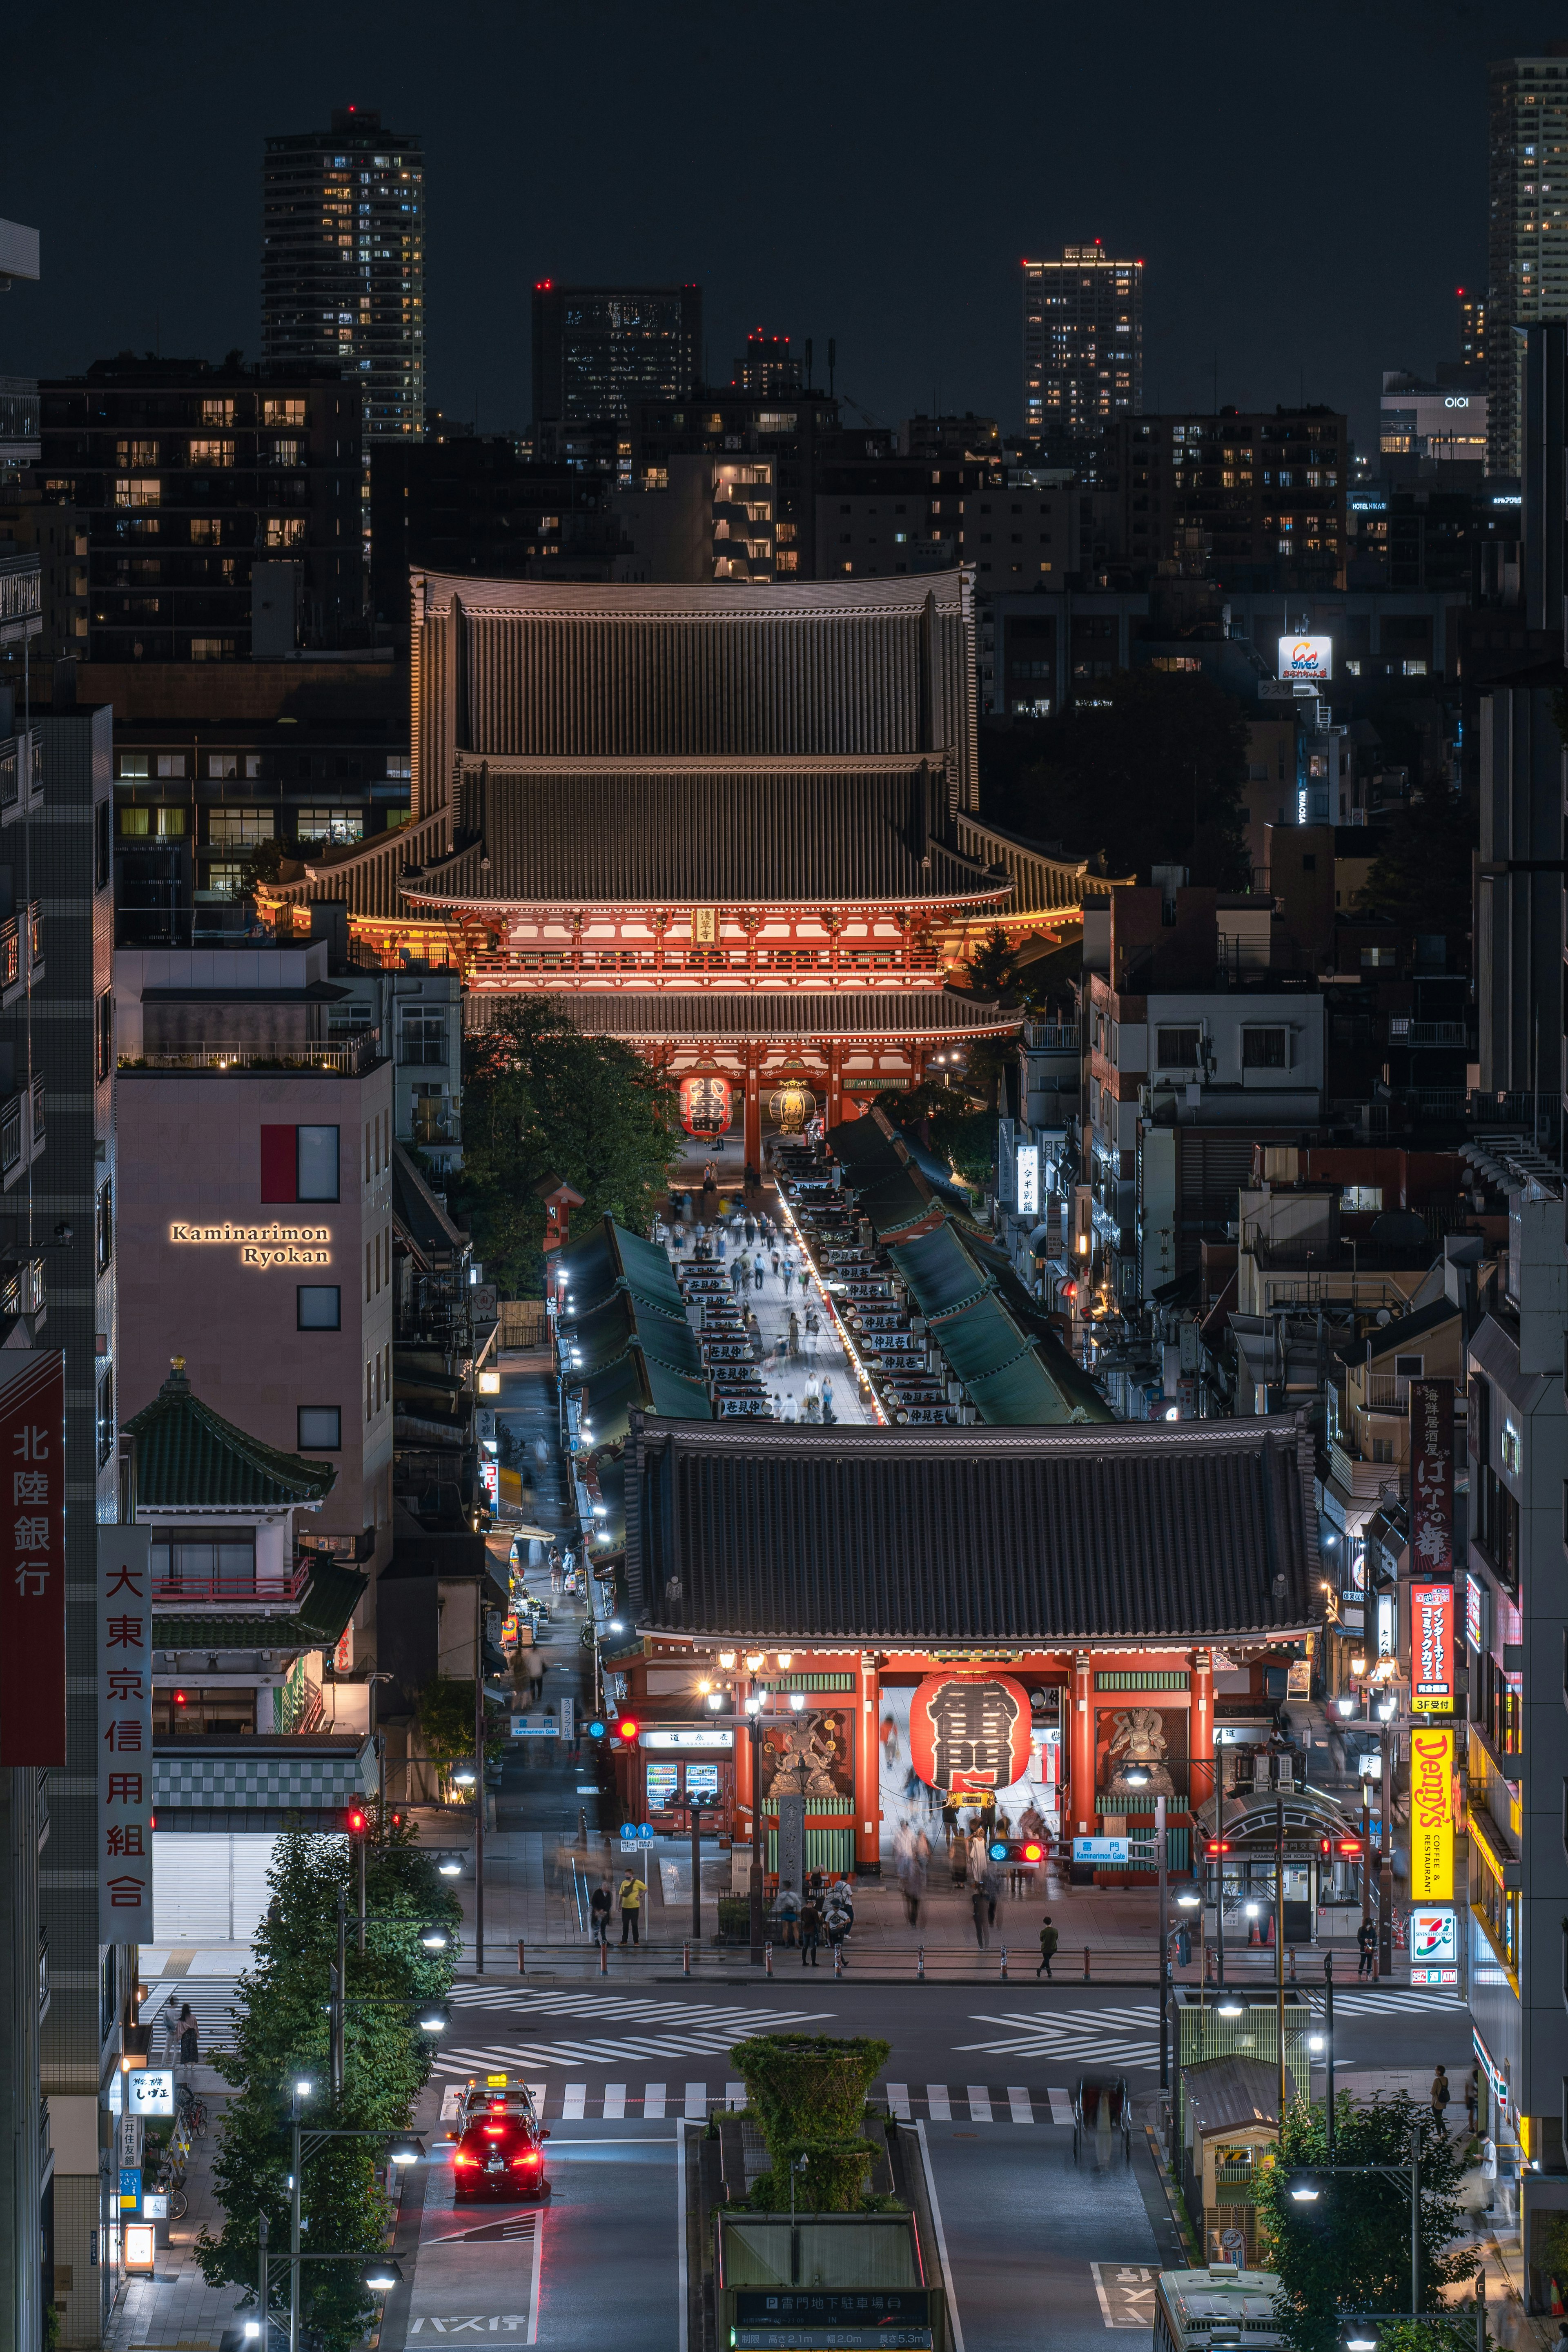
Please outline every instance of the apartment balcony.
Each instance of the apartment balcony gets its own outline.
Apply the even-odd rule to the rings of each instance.
[[[208,1607],[230,1612],[237,1603],[248,1608],[291,1607],[301,1598],[312,1574],[316,1555],[280,1574],[269,1575],[252,1570],[237,1573],[172,1571],[156,1574],[153,1580],[153,1609]]]
[[[1334,1438],[1329,1447],[1330,1478],[1345,1502],[1374,1506],[1387,1488],[1399,1488],[1402,1475],[1400,1466],[1393,1462],[1366,1462],[1348,1452],[1342,1439]]]
[[[1079,1027],[1075,1024],[1032,1023],[1026,1021],[1023,1026],[1023,1041],[1026,1050],[1033,1052],[1078,1052],[1081,1050]]]
[[[151,1049],[139,1055],[119,1057],[120,1074],[227,1074],[245,1071],[268,1071],[293,1076],[358,1076],[380,1059],[380,1032],[374,1028],[329,1042],[295,1039],[268,1042],[250,1040],[217,1043],[192,1043]]]

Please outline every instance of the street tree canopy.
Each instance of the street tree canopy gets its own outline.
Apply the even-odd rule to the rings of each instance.
[[[1419,2136],[1421,2184],[1421,2309],[1441,2311],[1445,2289],[1474,2275],[1479,2257],[1453,2248],[1463,2225],[1458,2188],[1465,2160],[1463,2140],[1451,2140],[1429,2111],[1404,2095],[1358,2107],[1345,2095],[1335,2102],[1335,2167],[1396,2167],[1402,2178],[1376,2171],[1321,2171],[1311,2184],[1320,2191],[1311,2201],[1298,2201],[1289,2191],[1303,2171],[1327,2165],[1324,2106],[1301,2103],[1288,2110],[1277,2163],[1262,2171],[1256,2192],[1258,2221],[1269,2243],[1268,2266],[1279,2274],[1284,2330],[1296,2352],[1339,2352],[1342,2333],[1340,2313],[1408,2313],[1411,2309],[1409,2162],[1413,2132]]]
[[[1049,719],[986,728],[981,740],[982,813],[1004,827],[1042,843],[1059,841],[1065,855],[1100,859],[1101,872],[1148,881],[1152,866],[1167,862],[1187,866],[1193,884],[1244,889],[1251,878],[1244,827],[1247,726],[1241,706],[1205,676],[1142,668],[1115,672],[1081,688],[1084,697]]]
[[[547,997],[531,996],[509,1001],[497,1010],[491,1027],[470,1034],[465,1047],[464,1158],[458,1204],[472,1226],[476,1254],[509,1296],[541,1296],[546,1211],[534,1188],[549,1176],[563,1180],[584,1198],[575,1215],[585,1228],[606,1212],[633,1231],[647,1229],[676,1147],[676,1091],[673,1083],[619,1040],[585,1036]]]

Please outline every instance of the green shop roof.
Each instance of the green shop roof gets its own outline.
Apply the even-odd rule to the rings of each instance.
[[[194,1395],[182,1359],[176,1359],[156,1398],[121,1427],[132,1442],[135,1512],[261,1511],[318,1507],[332,1490],[338,1474],[333,1465],[274,1449],[229,1423]]]
[[[307,1583],[294,1609],[266,1614],[247,1614],[241,1607],[222,1614],[177,1614],[155,1605],[154,1643],[159,1650],[288,1652],[334,1648],[368,1586],[368,1579],[323,1554],[313,1557]]]

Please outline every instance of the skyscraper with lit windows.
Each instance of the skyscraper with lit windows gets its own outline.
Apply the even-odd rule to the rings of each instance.
[[[265,148],[263,201],[262,330],[264,361],[287,366],[336,364],[363,388],[364,436],[369,442],[423,434],[425,399],[423,287],[425,229],[423,148],[418,135],[387,131],[374,109],[333,109],[329,131],[268,136]]]
[[[1540,321],[1568,319],[1568,41],[1553,41],[1540,55],[1496,59],[1489,67],[1489,284],[1485,320],[1488,395],[1488,473],[1517,478],[1521,471],[1523,329]]]
[[[1142,261],[1112,259],[1097,239],[1092,245],[1065,247],[1058,260],[1023,260],[1024,427],[1026,436],[1049,442],[1097,440],[1117,418],[1141,413],[1142,402]]]

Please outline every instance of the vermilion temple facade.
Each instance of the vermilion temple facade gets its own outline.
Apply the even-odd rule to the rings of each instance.
[[[1054,942],[1077,928],[1086,867],[1043,855],[979,822],[973,587],[963,570],[911,578],[766,587],[564,585],[413,575],[413,821],[405,831],[300,872],[267,897],[269,908],[346,899],[353,934],[389,964],[406,955],[459,965],[471,1026],[509,994],[546,992],[586,1030],[626,1038],[684,1080],[683,1107],[696,1133],[740,1129],[754,1160],[766,1126],[795,1126],[805,1094],[833,1120],[922,1076],[935,1055],[1017,1026],[1017,1015],[958,986],[973,943],[999,919],[1014,939]]]

